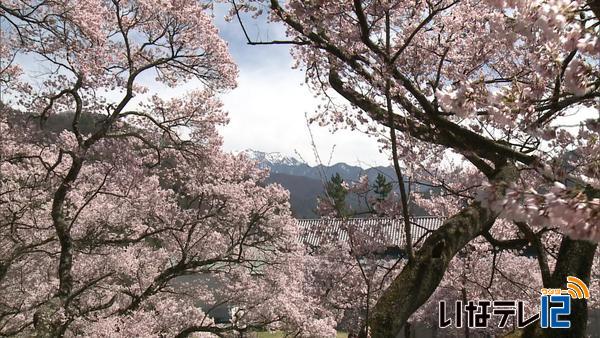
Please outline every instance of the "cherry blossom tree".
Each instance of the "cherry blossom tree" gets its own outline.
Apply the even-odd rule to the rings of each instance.
[[[0,171],[0,334],[43,337],[72,336],[107,337],[217,335],[266,328],[278,328],[299,336],[335,336],[334,321],[322,313],[319,304],[305,293],[304,256],[297,240],[298,230],[289,212],[288,193],[277,185],[262,184],[267,173],[246,157],[223,154],[217,128],[228,120],[216,95],[235,86],[236,68],[207,11],[209,5],[193,0],[157,1],[147,0],[37,1],[17,0],[0,2],[2,102],[0,106]],[[215,322],[215,310],[221,306],[233,309],[230,321]],[[173,97],[180,84],[191,81],[197,89]],[[160,95],[148,92],[148,80],[165,89]]]
[[[310,276],[307,292],[313,296],[323,308],[328,310],[331,317],[335,318],[338,328],[349,333],[351,337],[366,336],[369,325],[370,313],[378,298],[399,271],[404,261],[402,256],[386,255],[386,248],[393,246],[383,232],[370,231],[352,222],[348,222],[332,219],[331,223],[325,222],[308,230],[314,233],[319,233],[319,245],[310,249],[306,259],[312,263],[307,265],[306,275]],[[337,228],[334,223],[341,223]],[[342,238],[341,234],[348,235]]]
[[[466,324],[465,315],[463,324],[458,327],[455,321],[455,301],[461,301],[464,307],[469,301],[513,301],[523,301],[525,305],[523,319],[527,319],[536,313],[539,300],[539,294],[542,283],[538,265],[535,258],[526,257],[516,250],[496,248],[491,245],[483,238],[478,238],[469,244],[455,256],[439,286],[429,300],[411,316],[410,321],[423,323],[442,332],[444,336],[464,337],[481,335],[482,333],[501,336],[517,327],[517,314],[507,317],[507,323],[501,323],[501,316],[494,315],[489,308],[490,317],[486,328],[469,328]],[[438,328],[439,322],[439,309],[441,300],[445,308],[445,318],[453,318],[449,328]],[[517,311],[517,303],[513,308]]]
[[[600,28],[600,8],[596,2],[551,0],[525,1],[289,1],[231,0],[232,13],[243,24],[243,13],[268,11],[270,20],[284,24],[287,29],[288,41],[247,41],[252,44],[290,44],[298,66],[306,70],[307,82],[325,100],[315,119],[321,123],[361,130],[383,139],[383,147],[390,149],[397,169],[400,161],[410,170],[406,174],[421,182],[432,182],[444,192],[427,203],[433,208],[441,202],[450,200],[446,222],[409,256],[409,261],[376,303],[371,320],[373,337],[394,337],[409,318],[437,289],[454,256],[477,237],[483,234],[496,247],[524,240],[534,247],[544,287],[563,287],[569,274],[589,283],[600,221],[598,127]],[[587,301],[574,301],[570,331],[546,330],[539,335],[580,336],[584,334],[587,320]],[[507,226],[517,238],[497,238],[490,234]],[[554,264],[549,264],[545,244],[558,245]],[[560,233],[557,243],[544,243],[548,230]],[[495,224],[499,216],[506,221],[502,226]]]
[[[309,229],[310,235],[319,237],[319,245],[310,250],[310,269],[312,291],[324,306],[334,313],[341,328],[357,336],[366,336],[369,325],[369,314],[377,300],[406,264],[406,247],[397,247],[386,228],[394,215],[401,215],[402,204],[396,191],[381,199],[378,193],[379,185],[370,186],[367,177],[363,175],[358,182],[346,185],[346,194],[352,194],[372,205],[372,216],[361,220],[345,220],[337,218],[336,203],[323,198],[319,205],[323,220]],[[412,325],[419,326],[426,325],[446,336],[460,337],[481,334],[503,334],[517,326],[516,316],[511,317],[501,327],[498,316],[492,316],[486,328],[473,330],[464,325],[460,327],[438,328],[439,301],[447,303],[447,317],[454,317],[454,302],[458,300],[465,304],[470,300],[519,300],[527,303],[526,316],[532,315],[539,301],[539,291],[543,286],[540,266],[535,258],[531,257],[532,247],[528,240],[522,237],[515,226],[511,226],[509,221],[498,219],[490,232],[478,237],[462,249],[452,260],[439,286],[426,303],[411,316],[404,328],[405,335],[409,337]],[[413,193],[416,202],[430,212],[443,217],[455,213],[464,202],[453,190],[453,186],[466,186],[467,182],[456,176],[448,185],[439,187],[443,188],[439,194],[428,192]],[[543,239],[544,245],[543,255],[550,265],[554,264],[560,236],[549,228],[542,228],[535,235]],[[429,230],[414,238],[413,248],[420,249],[424,240],[433,231]],[[437,182],[428,182],[429,186],[438,187]],[[414,228],[419,224],[412,222]]]

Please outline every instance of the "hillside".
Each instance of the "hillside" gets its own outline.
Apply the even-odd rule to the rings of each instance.
[[[324,183],[333,175],[337,173],[347,182],[356,182],[360,176],[367,174],[369,182],[374,182],[378,174],[382,174],[391,182],[397,181],[393,167],[381,167],[363,168],[342,163],[338,163],[330,166],[323,165],[311,166],[291,156],[287,156],[280,153],[269,153],[253,150],[244,150],[245,154],[258,161],[260,166],[270,170],[270,175],[266,183],[279,183],[290,192],[290,201],[293,215],[298,218],[315,218],[319,216],[315,213],[318,197],[324,195]],[[364,202],[349,196],[347,202],[354,210],[365,211]],[[427,215],[422,209],[413,204],[412,208],[414,215]],[[417,186],[416,190],[426,188],[422,186]]]

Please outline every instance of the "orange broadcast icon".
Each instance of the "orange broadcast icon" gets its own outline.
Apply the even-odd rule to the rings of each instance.
[[[568,293],[573,299],[589,299],[590,295],[589,289],[583,281],[576,277],[572,276],[567,276],[567,290],[563,290],[564,293]]]

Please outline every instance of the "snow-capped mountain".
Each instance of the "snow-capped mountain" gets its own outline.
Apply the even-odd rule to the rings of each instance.
[[[249,149],[247,149],[241,152],[245,154],[250,158],[265,164],[276,165],[285,165],[294,166],[306,164],[292,156],[288,156],[283,154],[279,152],[265,152]]]
[[[242,152],[252,159],[258,161],[260,166],[265,168],[269,168],[270,175],[266,183],[278,183],[290,191],[291,204],[294,215],[300,218],[312,218],[317,216],[314,212],[316,205],[317,197],[323,194],[325,182],[329,180],[331,176],[337,173],[347,182],[354,182],[358,180],[360,176],[367,175],[370,182],[374,182],[377,175],[381,173],[388,178],[388,181],[396,181],[395,173],[392,167],[384,167],[380,166],[366,169],[344,163],[339,163],[331,165],[321,165],[311,166],[293,156],[291,156],[276,152],[270,153],[249,149]]]
[[[339,163],[332,165],[321,165],[311,166],[300,160],[294,157],[277,152],[270,153],[249,149],[242,152],[251,158],[259,162],[261,167],[269,168],[272,174],[282,174],[300,176],[318,180],[323,182],[329,179],[331,175],[338,173],[348,182],[356,181],[360,175],[365,173],[369,174],[374,168],[366,169],[356,166],[349,165],[345,163]],[[388,168],[378,167],[381,172],[388,173]]]
[[[271,174],[280,174],[300,176],[318,180],[324,182],[330,179],[331,175],[339,173],[344,180],[348,182],[354,182],[358,180],[360,176],[367,175],[370,181],[374,180],[377,175],[381,173],[391,181],[396,181],[396,176],[392,166],[385,167],[379,166],[366,169],[358,166],[351,165],[344,163],[338,163],[330,165],[321,165],[311,166],[293,156],[287,155],[277,152],[264,152],[251,149],[248,149],[241,152],[259,162],[259,166],[270,169]]]

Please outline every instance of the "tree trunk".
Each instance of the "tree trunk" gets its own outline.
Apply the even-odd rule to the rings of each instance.
[[[62,306],[62,302],[60,298],[55,296],[39,307],[36,311],[33,317],[34,330],[33,337],[38,338],[43,338],[58,337],[62,336],[60,327],[61,325],[61,318],[60,314]]]
[[[427,238],[420,249],[415,254],[414,261],[407,264],[378,301],[373,310],[372,325],[372,338],[393,338],[399,333],[411,314],[424,304],[435,290],[441,281],[450,261],[460,249],[483,232],[489,230],[497,217],[497,213],[483,206],[479,202],[475,202],[447,220],[444,224]],[[493,182],[510,182],[515,180],[518,174],[513,166],[506,165],[493,177]]]
[[[566,288],[566,280],[567,276],[574,276],[579,278],[587,285],[589,285],[593,259],[596,251],[597,244],[586,241],[576,240],[565,237],[562,241],[555,269],[551,279],[551,284],[543,286],[551,288]],[[571,313],[568,317],[572,326],[568,329],[541,329],[538,322],[532,324],[525,329],[520,337],[539,337],[548,338],[571,337],[585,337],[587,328],[588,314],[587,300],[583,299],[571,299]]]
[[[411,324],[409,322],[406,322],[405,326],[404,324],[404,334],[405,338],[410,338],[411,336]]]
[[[575,276],[581,279],[586,285],[590,285],[590,278],[593,260],[597,245],[587,241],[573,240],[567,237],[562,241],[558,259],[555,270],[553,274],[551,288],[566,288],[567,276]],[[571,328],[567,330],[547,330],[546,337],[584,337],[586,332],[588,315],[587,299],[572,299],[571,304],[571,315],[568,317],[571,322]]]

